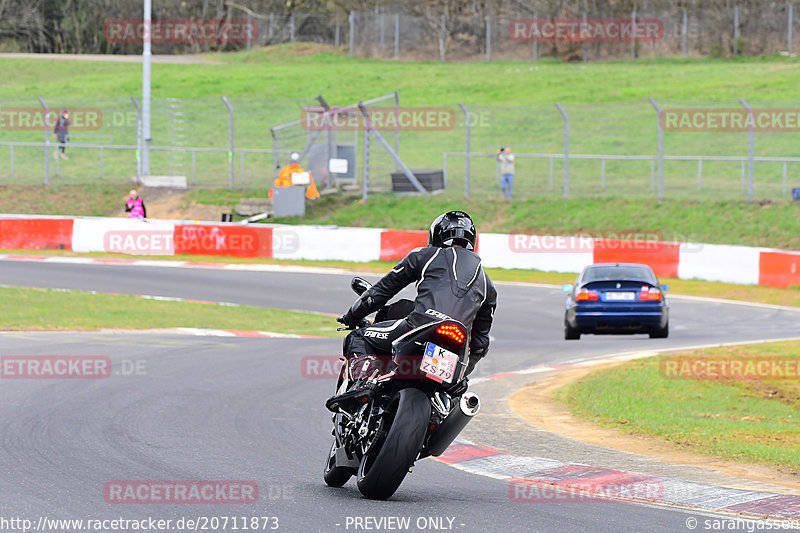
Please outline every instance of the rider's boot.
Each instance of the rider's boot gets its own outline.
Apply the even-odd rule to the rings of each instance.
[[[326,406],[331,412],[336,412],[340,409],[350,412],[357,410],[359,405],[368,402],[371,398],[374,387],[368,379],[379,373],[375,366],[376,358],[371,356],[353,354],[348,357],[349,374],[353,380],[346,392],[333,396],[326,401]]]

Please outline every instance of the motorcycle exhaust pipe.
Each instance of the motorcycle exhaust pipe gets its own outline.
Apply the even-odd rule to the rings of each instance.
[[[480,410],[480,399],[476,394],[467,392],[463,395],[457,407],[453,409],[430,437],[427,446],[429,453],[434,456],[439,456],[447,449],[471,420]]]

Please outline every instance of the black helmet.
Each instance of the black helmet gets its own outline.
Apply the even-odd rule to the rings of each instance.
[[[447,247],[455,245],[459,245],[469,250],[474,250],[477,236],[474,224],[470,216],[466,213],[462,211],[451,211],[437,217],[430,226],[428,241],[429,245],[439,247]]]

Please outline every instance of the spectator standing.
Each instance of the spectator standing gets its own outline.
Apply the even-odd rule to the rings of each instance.
[[[126,199],[126,210],[129,214],[129,218],[133,218],[142,219],[146,218],[146,208],[142,198],[138,195],[136,190],[131,190],[128,197]]]
[[[65,153],[65,146],[68,139],[68,128],[71,124],[68,111],[65,108],[56,120],[53,132],[57,137],[59,144],[59,148],[61,151],[61,158],[66,160],[68,158]],[[53,154],[55,159],[57,156],[58,148]]]
[[[501,183],[501,190],[506,198],[511,198],[514,173],[514,156],[510,147],[501,148],[497,156],[500,165]]]

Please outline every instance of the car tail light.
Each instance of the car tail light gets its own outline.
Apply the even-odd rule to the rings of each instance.
[[[599,300],[599,296],[597,292],[583,289],[576,294],[576,301],[595,301]]]
[[[443,324],[438,327],[436,331],[437,333],[450,338],[454,340],[460,344],[464,342],[465,336],[464,332],[462,331],[460,327],[454,324]]]
[[[644,301],[661,301],[661,292],[656,288],[652,288],[648,286],[642,286],[639,296],[639,300]]]

